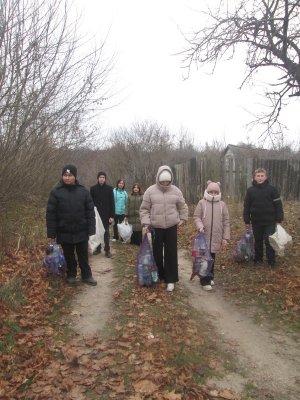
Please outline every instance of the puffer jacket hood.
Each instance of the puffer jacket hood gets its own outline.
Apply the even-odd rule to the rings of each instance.
[[[156,183],[160,188],[164,190],[168,190],[169,187],[173,184],[174,180],[174,179],[173,173],[170,167],[166,165],[164,165],[159,167],[156,177]],[[171,175],[171,180],[170,185],[166,186],[160,184],[159,179],[159,177],[163,171],[168,171]]]
[[[210,195],[207,191],[206,189],[204,192],[204,199],[206,199],[206,200],[211,202],[214,201],[214,202],[222,200],[221,199],[221,192],[218,194],[214,196]]]

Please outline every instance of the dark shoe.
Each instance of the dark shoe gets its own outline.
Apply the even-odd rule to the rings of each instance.
[[[102,244],[98,245],[93,253],[93,255],[95,255],[100,254],[102,249],[101,248],[102,246],[100,245]]]
[[[272,270],[276,270],[277,268],[276,263],[271,261],[272,262],[268,262],[268,264]]]
[[[96,286],[97,285],[97,281],[91,276],[91,277],[83,279],[82,280],[83,283],[93,286]]]
[[[260,261],[254,261],[254,264],[256,267],[263,266],[263,261],[259,260]]]
[[[112,253],[111,255],[110,251],[106,251],[108,252],[105,252],[105,255],[107,258],[111,258],[112,257]]]
[[[66,282],[71,285],[75,285],[77,282],[77,281],[76,277],[67,277]]]

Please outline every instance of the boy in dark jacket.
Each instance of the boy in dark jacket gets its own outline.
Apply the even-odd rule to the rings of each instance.
[[[275,268],[275,252],[269,242],[269,236],[275,233],[276,223],[282,222],[283,218],[283,211],[282,202],[277,188],[269,184],[266,169],[260,168],[255,171],[252,186],[247,189],[246,195],[244,201],[244,210],[243,215],[246,229],[249,229],[251,223],[255,242],[255,252],[254,263],[260,266],[263,262],[263,246],[265,241],[267,261],[271,268]]]
[[[67,283],[74,284],[78,281],[76,280],[77,270],[77,263],[75,255],[75,249],[81,272],[81,276],[82,282],[94,286],[98,284],[92,276],[91,269],[88,262],[88,240],[90,236],[95,234],[95,218],[94,205],[91,197],[88,191],[84,186],[80,185],[76,178],[77,174],[77,168],[73,165],[66,165],[62,171],[62,181],[51,192],[49,196],[46,213],[47,233],[48,238],[55,239],[62,247],[67,266]]]
[[[109,240],[110,241],[109,229],[110,225],[114,221],[115,213],[115,207],[113,191],[113,187],[106,184],[106,172],[100,171],[97,176],[98,183],[90,188],[90,193],[94,203],[98,211],[103,224],[105,230],[104,237],[104,246],[105,256],[109,258],[111,257]],[[101,243],[95,251],[94,254],[101,254]]]

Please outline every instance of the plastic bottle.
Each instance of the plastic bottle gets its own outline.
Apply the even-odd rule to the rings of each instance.
[[[197,235],[194,240],[193,245],[192,252],[193,262],[195,257],[200,256],[200,239],[199,235]]]
[[[153,285],[152,284],[152,277],[150,269],[149,271],[149,266],[144,264],[143,267],[143,279],[144,285],[149,286]]]
[[[153,271],[151,272],[152,280],[154,283],[157,283],[159,280],[157,271]]]
[[[197,255],[194,257],[193,268],[194,273],[198,274],[200,273],[201,265],[202,261],[201,263],[201,257],[198,255]]]
[[[202,277],[206,277],[208,274],[208,261],[204,259],[201,259],[201,262],[199,271],[199,275]]]
[[[60,272],[59,271],[60,263],[60,249],[59,245],[55,244],[54,246],[53,244],[53,253],[52,253],[54,261],[53,266],[54,270],[51,272],[56,273]]]
[[[144,285],[143,276],[143,265],[140,261],[137,265],[137,273],[138,283],[141,287],[142,286]]]
[[[204,277],[208,275],[209,264],[207,258],[208,256],[206,243],[204,235],[198,234],[194,240],[193,247],[192,255],[193,257],[193,271],[198,275]]]

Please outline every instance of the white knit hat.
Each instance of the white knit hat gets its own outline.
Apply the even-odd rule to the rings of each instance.
[[[170,172],[167,170],[163,170],[159,176],[159,182],[167,181],[171,182],[172,181],[172,177]]]

